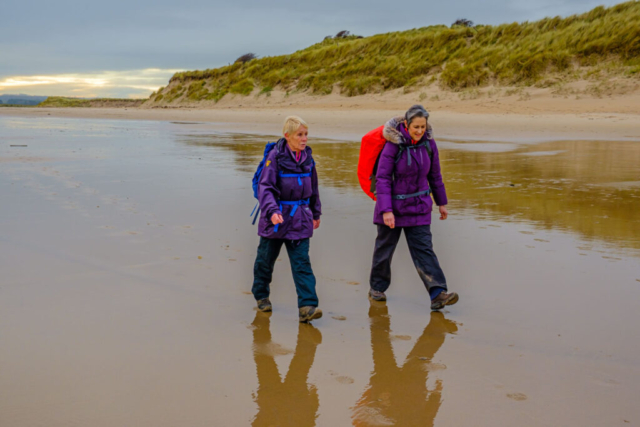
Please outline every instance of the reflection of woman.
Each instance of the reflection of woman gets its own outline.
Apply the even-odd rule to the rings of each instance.
[[[414,105],[401,117],[390,120],[384,127],[383,135],[387,141],[380,155],[376,177],[377,199],[373,222],[377,224],[378,232],[375,244],[370,280],[370,298],[377,301],[385,301],[387,296],[383,293],[389,288],[391,277],[391,261],[402,231],[404,232],[414,264],[431,298],[431,309],[437,310],[457,302],[459,296],[455,293],[447,293],[446,279],[433,249],[430,227],[432,206],[431,193],[439,207],[440,219],[444,220],[448,217],[446,192],[441,176],[438,150],[429,130],[427,121],[429,114],[421,105]]]
[[[431,319],[401,367],[397,365],[391,342],[390,331],[390,321],[386,305],[371,305],[369,314],[374,367],[368,386],[354,408],[352,417],[354,426],[383,425],[432,426],[441,403],[442,384],[440,380],[435,381],[435,390],[427,390],[428,365],[445,340],[446,334],[451,334],[457,331],[456,323],[446,319],[442,313],[438,312],[431,313]]]
[[[319,330],[308,324],[299,324],[297,345],[286,378],[282,382],[274,356],[273,346],[270,330],[270,314],[258,312],[253,323],[253,349],[259,383],[259,387],[254,399],[260,409],[252,424],[254,426],[314,426],[319,406],[318,395],[315,386],[307,384],[308,376],[310,369],[313,364],[317,345],[321,343],[322,337]]]
[[[259,204],[262,211],[258,227],[258,233],[261,237],[254,266],[254,280],[252,289],[259,311],[269,312],[273,309],[269,298],[272,275],[275,263],[283,244],[287,250],[298,296],[299,318],[302,323],[322,317],[322,312],[318,307],[318,298],[316,292],[316,281],[309,258],[309,246],[313,231],[320,226],[321,207],[316,169],[311,149],[307,145],[308,125],[298,116],[290,116],[285,119],[283,131],[284,137],[279,140],[267,156],[259,183],[258,192]]]

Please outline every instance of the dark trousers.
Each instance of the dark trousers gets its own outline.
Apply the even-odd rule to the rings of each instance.
[[[404,231],[412,259],[420,277],[428,291],[438,287],[447,290],[446,279],[433,249],[430,225],[407,227],[397,227],[393,229],[384,225],[377,225],[378,233],[375,244],[370,280],[370,287],[376,291],[385,292],[391,284],[391,261],[402,231]]]
[[[295,241],[279,239],[273,239],[261,237],[254,266],[254,279],[252,292],[256,300],[268,298],[270,294],[270,284],[275,263],[283,244],[286,246],[287,251],[290,261],[293,278],[295,284],[298,297],[298,307],[309,306],[318,306],[318,300],[316,292],[316,280],[312,270],[309,256],[310,238]]]

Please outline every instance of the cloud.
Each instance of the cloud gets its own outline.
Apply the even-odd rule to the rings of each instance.
[[[175,69],[143,69],[141,70],[117,71],[106,71],[98,73],[18,76],[8,76],[0,81],[0,93],[21,93],[25,94],[59,96],[70,95],[80,97],[146,97],[161,86],[165,86],[172,75],[181,70]]]
[[[0,42],[0,81],[21,76],[86,76],[103,74],[103,70],[121,71],[151,69],[198,69],[215,68],[228,64],[244,53],[254,52],[261,57],[286,54],[305,48],[341,30],[365,36],[441,24],[449,25],[459,18],[469,19],[478,24],[496,24],[537,20],[547,16],[566,15],[586,12],[599,4],[610,6],[620,2],[616,0],[459,0],[447,2],[430,0],[405,0],[397,5],[385,0],[325,0],[321,2],[302,2],[298,0],[246,0],[239,2],[216,0],[186,0],[179,2],[172,0],[112,0],[106,3],[76,0],[28,0],[24,1],[5,1],[2,5],[2,16],[12,17],[3,21]],[[35,84],[27,87],[46,89],[59,85]],[[101,93],[111,86],[107,83]],[[142,82],[139,86],[153,86]],[[152,85],[165,85],[166,81]]]

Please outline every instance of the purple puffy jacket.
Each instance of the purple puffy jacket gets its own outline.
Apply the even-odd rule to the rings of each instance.
[[[430,129],[423,135],[421,142],[428,141],[433,152],[432,161],[425,146],[420,146],[414,149],[405,149],[397,160],[401,145],[408,146],[413,145],[410,136],[403,123],[403,116],[389,120],[385,125],[383,134],[387,141],[383,149],[379,160],[376,178],[377,199],[374,214],[374,223],[384,225],[383,212],[394,212],[396,227],[406,227],[431,224],[431,215],[433,203],[431,196],[427,194],[403,199],[394,199],[393,195],[407,195],[421,192],[430,189],[434,199],[438,206],[443,206],[447,204],[447,196],[440,169],[439,155],[438,150]]]

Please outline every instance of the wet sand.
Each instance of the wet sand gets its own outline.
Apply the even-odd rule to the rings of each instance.
[[[308,96],[302,96],[296,101],[284,104],[268,105],[258,100],[243,100],[233,99],[214,108],[186,107],[166,108],[0,108],[0,116],[27,117],[170,121],[189,124],[206,122],[212,129],[222,132],[233,132],[249,134],[279,134],[284,117],[292,114],[301,115],[310,125],[316,137],[342,140],[357,141],[367,132],[406,110],[407,106],[420,101],[403,97],[397,99],[378,101],[367,96],[349,98],[341,97],[333,103],[315,105]],[[501,107],[497,104],[472,106],[464,103],[441,104],[425,103],[430,112],[430,121],[438,138],[445,138],[454,142],[477,141],[489,142],[494,148],[504,149],[504,145],[495,147],[495,142],[519,144],[564,140],[640,141],[640,96],[636,102],[618,112],[613,108],[605,111],[595,108],[589,109],[592,103],[584,102],[554,111],[551,106],[563,104],[554,98],[543,99],[546,109],[510,102]],[[242,106],[242,102],[251,102],[248,106]]]
[[[319,170],[324,214],[322,224],[313,239],[311,252],[324,317],[312,325],[298,325],[295,293],[285,252],[277,263],[272,289],[273,315],[255,313],[250,289],[257,237],[248,217],[254,204],[249,181],[267,137],[222,133],[217,125],[151,121],[18,117],[0,117],[0,270],[0,426],[46,426],[377,425],[590,425],[638,425],[640,416],[635,397],[640,393],[640,312],[640,216],[640,145],[636,142],[595,141],[547,142],[538,144],[498,143],[499,147],[465,140],[443,140],[440,144],[444,176],[451,200],[449,220],[433,222],[435,247],[451,288],[462,295],[459,304],[433,314],[403,239],[394,258],[392,286],[387,304],[372,304],[366,299],[369,266],[375,231],[372,221],[373,204],[358,188],[354,172],[358,143],[310,139]]]

